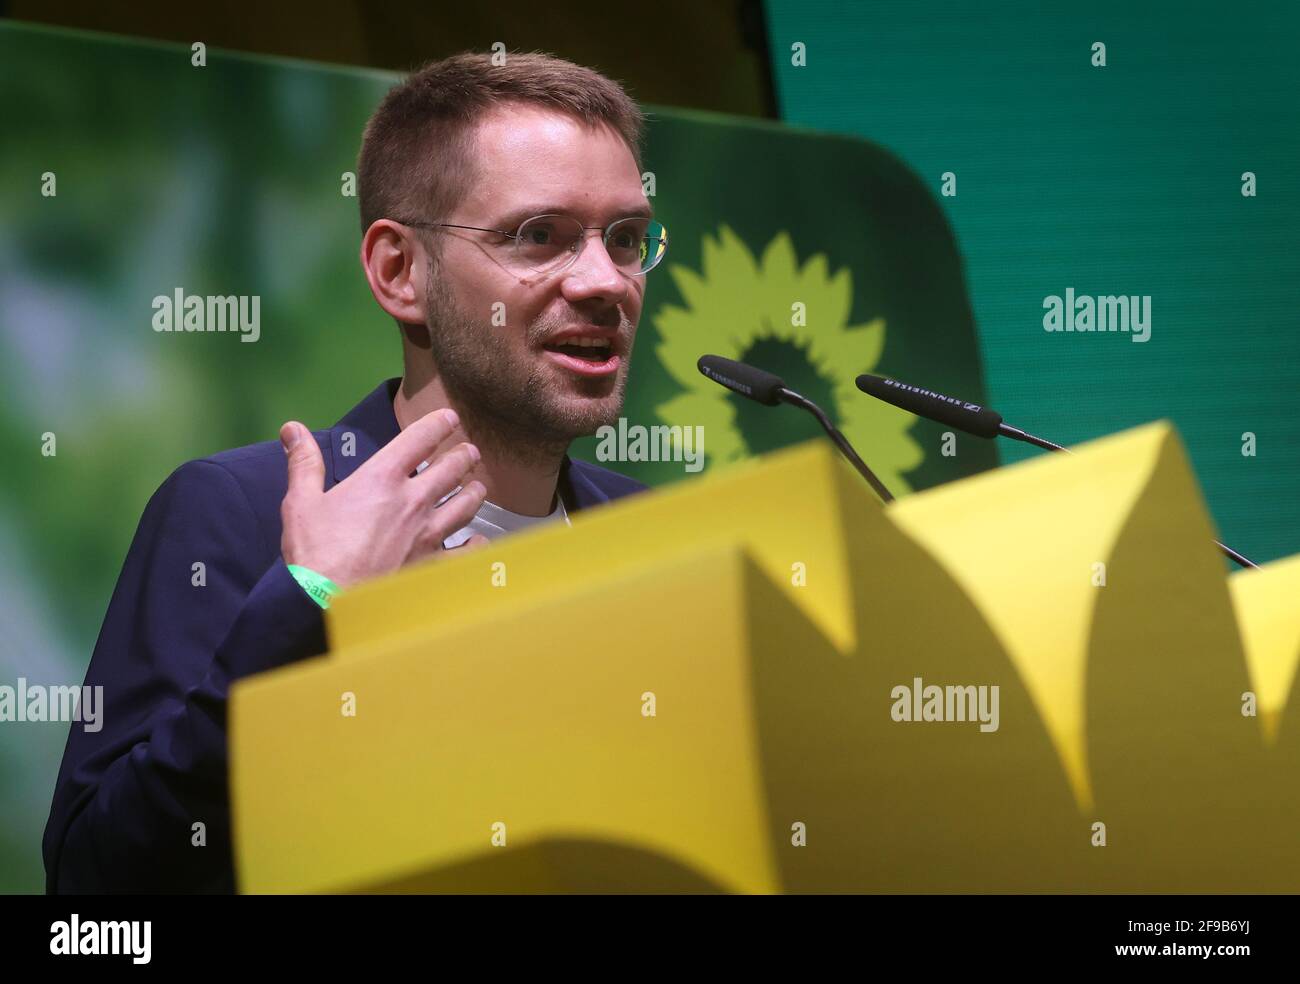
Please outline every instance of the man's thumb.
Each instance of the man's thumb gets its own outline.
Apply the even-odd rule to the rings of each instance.
[[[304,426],[295,421],[285,422],[280,431],[280,439],[288,458],[288,491],[292,493],[296,490],[320,493],[324,489],[324,461],[317,443]]]

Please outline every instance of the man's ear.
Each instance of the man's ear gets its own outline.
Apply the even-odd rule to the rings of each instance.
[[[372,294],[379,306],[400,325],[422,325],[426,322],[425,295],[425,277],[429,259],[424,245],[413,229],[388,219],[380,219],[372,223],[363,236],[360,247],[360,261]]]

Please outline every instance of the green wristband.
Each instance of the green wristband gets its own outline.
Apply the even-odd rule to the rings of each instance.
[[[299,565],[290,564],[286,567],[296,581],[313,600],[323,609],[327,609],[335,596],[341,593],[341,589],[326,577],[310,569]]]

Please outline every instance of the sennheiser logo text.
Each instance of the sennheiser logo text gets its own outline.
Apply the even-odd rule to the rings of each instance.
[[[922,395],[926,397],[946,403],[966,411],[977,412],[982,411],[982,406],[934,392],[923,388],[889,379],[884,379],[880,381],[891,388]]]

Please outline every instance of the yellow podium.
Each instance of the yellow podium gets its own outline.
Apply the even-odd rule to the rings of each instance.
[[[1300,741],[1289,696],[1300,651],[1300,558],[1227,577],[1182,446],[1169,426],[1159,423],[882,506],[828,444],[816,443],[575,516],[572,529],[549,526],[362,585],[338,599],[327,614],[330,654],[236,683],[230,700],[231,790],[238,881],[242,892],[1104,892],[1248,892],[1300,890],[1300,854],[1290,828],[1300,819]]]

